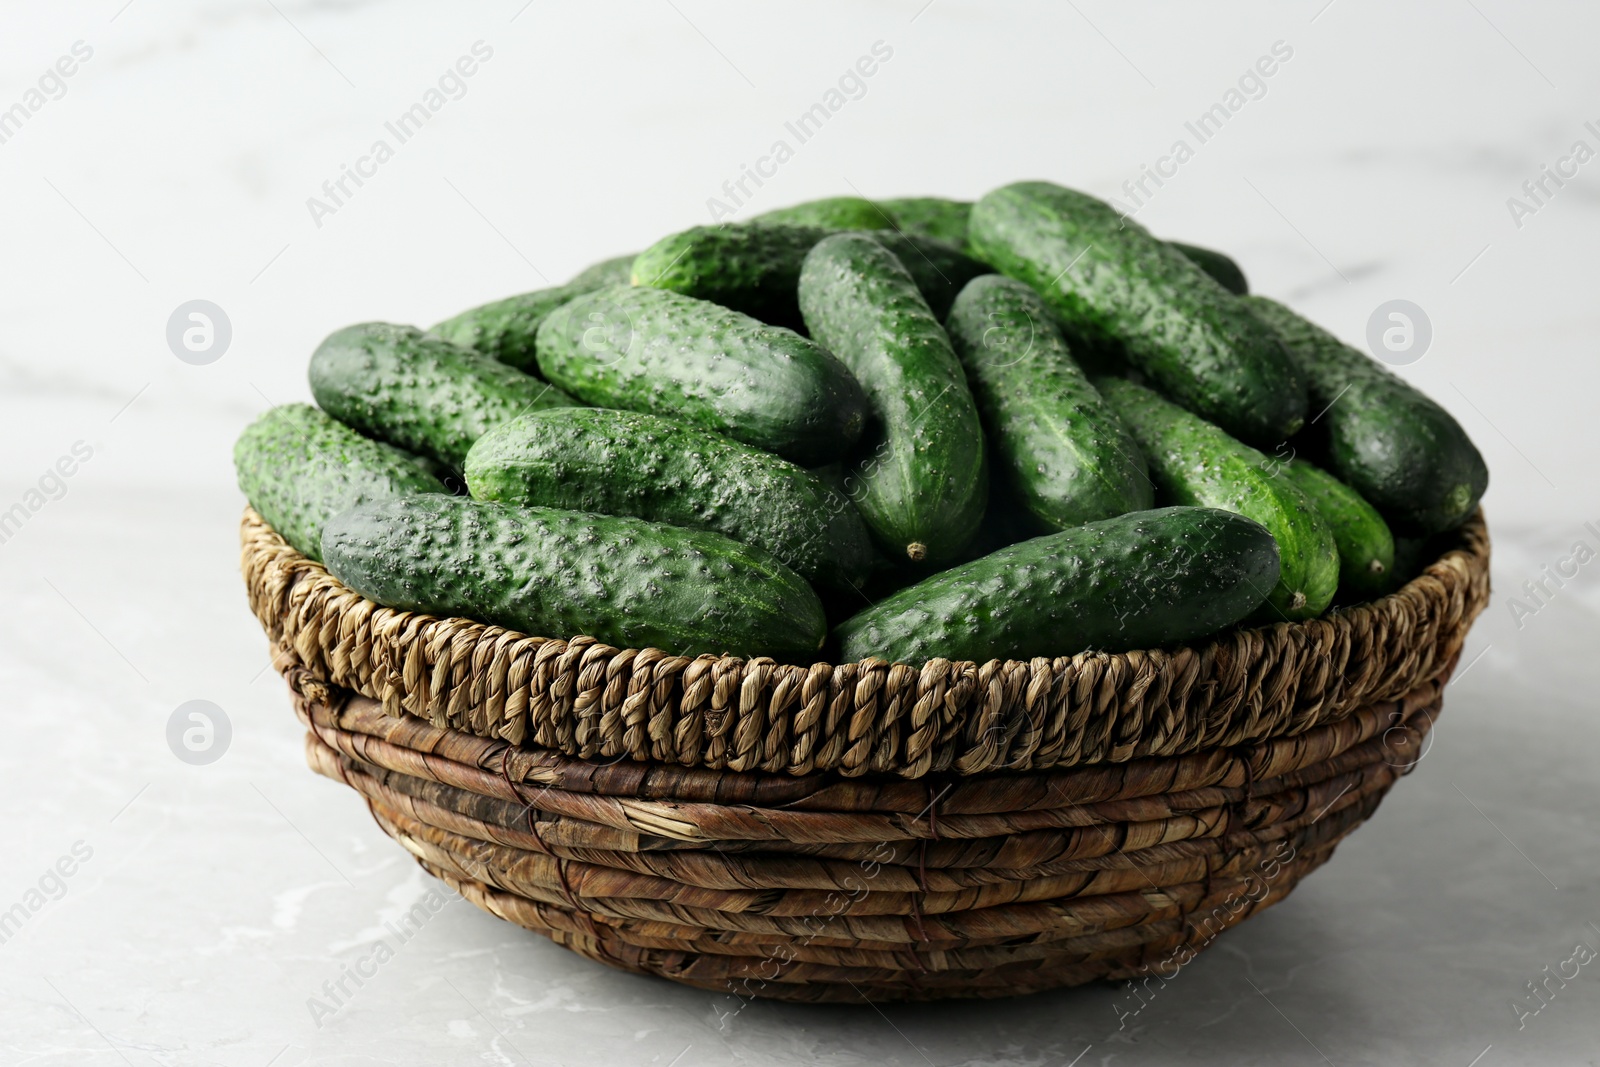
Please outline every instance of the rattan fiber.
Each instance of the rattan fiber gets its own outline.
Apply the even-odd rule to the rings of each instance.
[[[681,657],[653,649],[614,649],[587,637],[541,638],[467,620],[390,610],[363,599],[288,545],[251,510],[242,521],[243,568],[252,606],[284,667],[300,666],[329,683],[372,697],[392,714],[409,713],[440,726],[589,759],[616,759],[773,774],[924,775],[1065,767],[1189,753],[1307,731],[1367,705],[1397,699],[1437,676],[1455,657],[1488,595],[1488,538],[1480,512],[1461,529],[1460,543],[1393,595],[1311,621],[1235,631],[1191,647],[977,664],[934,659],[919,668],[877,660],[796,666],[724,656]]]

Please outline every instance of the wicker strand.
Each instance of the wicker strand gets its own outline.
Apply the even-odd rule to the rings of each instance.
[[[950,770],[965,775],[1099,764],[1171,756],[1297,734],[1435,681],[1458,655],[1468,627],[1488,602],[1488,535],[1480,512],[1459,531],[1458,544],[1395,594],[1306,622],[1235,631],[1191,647],[977,664],[933,659],[918,669],[871,659],[852,664],[800,666],[723,656],[680,657],[655,650],[615,649],[583,636],[564,639],[525,636],[477,622],[394,611],[364,600],[289,546],[251,510],[242,523],[243,567],[253,609],[277,649],[323,680],[371,697],[393,715],[409,713],[443,727],[588,758],[643,760],[719,770],[919,777]]]

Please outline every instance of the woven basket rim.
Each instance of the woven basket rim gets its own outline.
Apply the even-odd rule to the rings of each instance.
[[[610,757],[786,774],[883,772],[914,778],[945,770],[963,774],[1117,762],[1300,733],[1372,703],[1396,698],[1446,670],[1488,598],[1489,539],[1481,508],[1456,532],[1452,545],[1402,588],[1377,600],[1336,610],[1318,619],[1239,629],[1173,648],[978,663],[935,658],[918,667],[871,658],[844,664],[785,665],[763,657],[675,656],[658,649],[617,649],[584,636],[561,639],[521,634],[492,624],[384,608],[346,588],[321,565],[294,550],[249,506],[241,524],[242,565],[254,611],[270,637],[280,670],[300,665],[318,678],[379,700],[390,714],[411,713],[438,725],[590,759]]]

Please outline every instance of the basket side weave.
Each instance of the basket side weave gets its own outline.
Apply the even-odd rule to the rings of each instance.
[[[1419,761],[1442,698],[1443,680],[1295,737],[1133,765],[996,775],[955,783],[913,812],[923,782],[824,775],[798,781],[779,777],[738,788],[738,772],[671,773],[658,780],[637,777],[645,769],[578,761],[386,715],[373,700],[337,693],[302,671],[289,678],[312,769],[359,792],[381,828],[471,903],[602,963],[736,995],[812,1001],[1004,996],[1106,978],[1168,976],[1227,928],[1281,899],[1375,809],[1393,784]],[[706,788],[708,776],[730,784],[720,803]]]
[[[683,767],[793,775],[963,775],[1123,763],[1296,735],[1414,691],[1445,673],[1488,599],[1488,537],[1481,510],[1459,531],[1457,544],[1395,594],[1323,618],[1231,632],[1208,642],[1171,649],[976,663],[934,659],[919,668],[877,660],[801,666],[727,656],[682,657],[654,649],[616,649],[584,636],[565,639],[528,636],[491,625],[384,608],[354,593],[289,545],[250,508],[241,523],[242,566],[253,611],[273,643],[275,664],[375,699],[390,716],[408,713],[441,727],[590,760],[622,759]]]

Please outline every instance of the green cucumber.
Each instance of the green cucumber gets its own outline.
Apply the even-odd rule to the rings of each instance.
[[[709,531],[684,529],[627,517],[600,516],[549,508],[526,508],[449,496],[418,496],[366,504],[335,516],[324,529],[322,549],[329,572],[357,593],[393,609],[480,620],[531,635],[564,638],[586,635],[619,648],[655,647],[678,655],[723,654],[809,659],[821,645],[827,628],[818,596],[800,577],[766,553]]]
[[[1384,515],[1396,532],[1427,535],[1456,527],[1473,513],[1488,484],[1488,471],[1483,458],[1459,423],[1444,409],[1376,361],[1279,303],[1254,295],[1241,302],[1278,333],[1308,384],[1313,408],[1320,413],[1305,434],[1307,445],[1326,469],[1357,492]]]
[[[608,286],[629,284],[634,255],[626,255],[601,261],[586,268],[563,285],[519,294],[470,309],[430,327],[429,332],[455,344],[481,352],[537,377],[536,339],[539,326],[552,311],[580,295]]]
[[[1225,289],[1236,296],[1246,295],[1249,291],[1247,279],[1238,263],[1224,253],[1205,247],[1174,241],[1167,242],[1221,285]]]
[[[707,301],[656,288],[614,286],[580,297],[554,312],[541,327],[537,344],[540,368],[547,379],[592,405],[658,414],[731,437],[806,466],[838,459],[860,436],[866,419],[866,401],[861,389],[840,361],[819,345],[792,332]]]
[[[1279,552],[1271,534],[1256,522],[1229,512],[1205,508],[1173,507],[1101,520],[1013,545],[905,588],[840,624],[835,630],[844,661],[874,657],[915,666],[934,658],[976,661],[1070,656],[1088,650],[1114,651],[1150,648],[1198,639],[1233,625],[1251,613],[1278,579]]]
[[[631,281],[634,286],[659,288],[720,304],[772,325],[801,327],[795,293],[801,263],[809,249],[829,231],[818,228],[771,224],[702,226],[667,236],[640,253],[633,264]]]
[[[1307,394],[1281,342],[1232,295],[1181,253],[1098,199],[1045,182],[1022,182],[989,193],[974,206],[968,227],[972,253],[1002,272],[1034,286],[1071,332],[1092,342],[1120,341],[1127,357],[1163,393],[1242,440],[1268,448],[1286,439],[1305,423]]]
[[[626,285],[631,283],[632,265],[638,254],[634,253],[606,259],[593,264],[578,273],[565,284],[566,289],[574,290],[574,295],[584,292],[615,285]]]
[[[850,501],[805,469],[764,451],[654,415],[596,408],[571,408],[530,414],[493,429],[474,445],[466,460],[465,479],[474,499],[640,518],[671,525],[711,530],[768,552],[809,581],[835,586],[860,584],[875,559],[869,535]]]
[[[1395,544],[1391,532],[1379,513],[1354,490],[1321,469],[1300,458],[1294,458],[1282,472],[1301,489],[1331,528],[1339,553],[1339,593],[1347,601],[1365,601],[1384,594],[1391,587],[1395,553]]]
[[[472,443],[491,427],[528,411],[574,404],[574,400],[555,388],[492,358],[408,326],[367,322],[341,329],[324,340],[310,359],[309,376],[313,396],[324,411],[362,433],[458,469]]]
[[[915,234],[879,231],[869,234],[895,255],[910,274],[935,316],[943,321],[959,292],[974,278],[995,273],[990,266],[964,253],[958,247],[936,239]]]
[[[270,408],[247,427],[236,441],[233,454],[238,486],[257,513],[297,551],[320,562],[322,528],[332,516],[367,501],[424,493],[446,493],[446,487],[429,472],[424,459],[362,435],[309,404],[297,403]]]
[[[892,216],[901,232],[934,238],[957,248],[963,248],[966,242],[968,219],[972,205],[970,201],[961,201],[935,197],[913,197],[877,201],[878,205]]]
[[[585,290],[559,286],[520,294],[469,309],[432,326],[428,332],[453,344],[482,353],[525,373],[536,375],[535,342],[538,327],[549,314]]]
[[[870,236],[842,232],[821,241],[807,255],[798,285],[799,300],[810,334],[839,357],[861,383],[882,432],[870,454],[856,465],[848,480],[859,511],[890,557],[939,563],[956,557],[973,537],[983,516],[987,490],[983,435],[979,416],[960,364],[942,327],[898,257]]]
[[[1328,607],[1338,587],[1340,558],[1332,529],[1298,487],[1287,478],[1277,477],[1279,463],[1140,385],[1122,379],[1102,378],[1095,382],[1142,448],[1160,499],[1173,504],[1211,507],[1238,513],[1259,522],[1274,536],[1281,552],[1279,579],[1267,595],[1267,603],[1283,618],[1294,620],[1315,617]]]
[[[661,288],[718,303],[774,325],[803,328],[796,296],[799,274],[806,255],[821,239],[841,230],[770,223],[700,227],[669,236],[642,252],[633,264],[633,284]],[[871,233],[900,257],[935,313],[942,317],[961,288],[971,278],[992,270],[953,246],[925,237],[882,230]]]
[[[958,297],[945,323],[950,340],[966,371],[993,448],[996,479],[1002,473],[1030,512],[1054,530],[1152,507],[1154,489],[1141,452],[1121,422],[1075,362],[1049,310],[1034,291],[1021,282],[996,274],[971,280]]]
[[[859,196],[838,196],[809,201],[776,209],[750,218],[749,223],[813,226],[834,230],[844,229],[872,230],[893,228],[895,221],[880,205]]]

